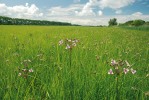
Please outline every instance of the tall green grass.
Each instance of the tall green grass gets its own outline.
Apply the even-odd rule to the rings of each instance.
[[[116,81],[114,75],[108,75],[108,71],[111,67],[109,63],[110,63],[111,59],[122,60],[127,60],[137,72],[133,75],[129,73],[125,75],[121,75],[119,79],[119,92],[120,100],[149,100],[149,95],[146,93],[149,93],[149,32],[145,31],[129,30],[116,27],[102,27],[104,28],[96,27],[92,27],[56,26],[0,26],[0,93],[0,100],[115,100],[116,98]],[[73,48],[71,54],[71,68],[70,65],[70,58],[69,51],[65,49],[64,45],[59,46],[58,42],[62,39],[64,40],[68,38],[69,39],[79,39],[79,42],[76,47]],[[26,65],[29,69],[31,68],[35,71],[29,74],[27,78],[19,76],[19,69],[26,68],[23,62],[25,60],[31,60]]]

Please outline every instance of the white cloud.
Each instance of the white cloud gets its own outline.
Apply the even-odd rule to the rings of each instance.
[[[33,4],[29,6],[29,4],[27,3],[24,5],[19,5],[13,6],[11,7],[4,4],[0,4],[0,13],[1,15],[14,17],[21,18],[33,18],[42,17],[43,15],[43,13],[40,13],[39,8],[34,4]]]
[[[135,0],[96,0],[99,1],[99,7],[104,8],[108,7],[109,8],[116,9],[124,7],[129,5],[135,2]]]
[[[50,8],[49,10],[48,8],[48,16],[73,16],[79,11],[83,8],[83,5],[79,4],[74,4],[76,5],[71,5],[67,7],[64,8],[59,6]]]
[[[40,10],[35,4],[28,5],[30,4],[26,3],[25,5],[21,5],[13,6],[11,7],[0,3],[0,15],[23,18],[37,19],[53,21],[69,22],[73,24],[88,25],[108,25],[108,21],[112,18],[117,18],[118,22],[118,23],[122,23],[127,21],[130,20],[138,19],[149,20],[149,15],[144,15],[140,12],[136,12],[132,14],[128,15],[120,15],[106,16],[102,14],[104,13],[103,11],[99,9],[98,11],[94,12],[94,7],[97,7],[100,5],[97,6],[97,2],[99,4],[100,1],[105,1],[103,0],[91,0],[88,3],[84,4],[74,4],[67,7],[63,7],[59,6],[55,7],[51,7],[51,8],[42,12]],[[123,12],[119,9],[116,9],[114,10],[118,13],[119,13]],[[111,1],[112,0],[108,0],[107,2]],[[119,0],[121,1],[123,0]],[[43,15],[44,13],[44,17]]]
[[[88,0],[90,1],[86,3],[83,8],[79,13],[77,10],[76,14],[79,16],[95,16],[96,15],[92,9],[93,4],[94,6],[94,1],[97,1],[95,0]]]
[[[103,13],[100,9],[100,11],[98,11],[98,15],[101,16],[103,15]]]
[[[140,12],[136,12],[131,15],[138,17],[142,15],[144,15]]]
[[[81,11],[77,11],[76,14],[80,16],[96,16],[96,13],[93,11],[94,7],[98,7],[102,9],[107,8],[111,8],[118,11],[115,12],[118,14],[119,14],[123,11],[119,10],[116,9],[118,9],[129,5],[134,3],[136,1],[134,0],[89,0],[84,6]]]
[[[116,10],[115,13],[117,14],[121,14],[122,12],[122,10]]]

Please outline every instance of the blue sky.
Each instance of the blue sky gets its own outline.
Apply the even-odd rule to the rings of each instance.
[[[146,21],[149,21],[149,0],[0,0],[0,14],[1,16],[5,16],[21,18],[36,19],[45,20],[56,21],[69,22],[74,24],[89,25],[107,25],[109,20],[110,19],[116,17],[119,23],[121,23],[130,20],[138,19],[142,19]]]

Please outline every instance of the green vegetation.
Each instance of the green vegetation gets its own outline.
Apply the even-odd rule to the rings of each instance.
[[[149,31],[142,31],[125,29],[120,27],[91,27],[59,26],[21,26],[1,25],[0,28],[0,95],[0,100],[113,100],[117,99],[122,100],[148,100],[149,98],[149,57]],[[136,70],[136,74],[132,74],[130,70],[126,75],[125,72],[118,74],[113,74],[108,72],[110,68],[115,68],[109,64],[112,59],[119,61],[127,61],[127,66],[123,64],[123,67],[127,68],[129,63],[132,68]],[[78,40],[76,46],[70,43],[70,48],[66,43],[71,40],[68,39]]]
[[[124,23],[120,23],[119,26],[138,26],[149,25],[149,22],[145,22],[144,20],[139,19],[137,20],[131,20]]]
[[[110,19],[109,23],[108,21],[110,27],[111,26],[117,25],[117,19],[115,18],[111,19]]]
[[[71,23],[61,22],[50,21],[38,20],[23,19],[16,18],[12,18],[8,17],[0,16],[0,25],[56,25],[63,26],[61,25],[66,26],[71,26],[72,24]],[[79,25],[75,25],[73,26],[77,26]]]

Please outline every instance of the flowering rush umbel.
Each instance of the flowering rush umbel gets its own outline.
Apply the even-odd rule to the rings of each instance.
[[[21,65],[25,66],[22,68],[18,68],[19,74],[18,72],[18,76],[25,78],[26,78],[31,74],[29,73],[33,73],[35,71],[31,68],[29,68],[29,66],[31,62],[31,60],[27,59],[29,60],[23,60],[21,63]]]
[[[34,72],[32,68],[31,69],[27,69],[23,68],[25,69],[19,69],[19,73],[18,76],[20,76],[24,78],[27,78],[29,74]]]
[[[112,59],[110,65],[111,66],[113,67],[108,71],[108,74],[112,74],[110,75],[114,74],[119,75],[123,73],[126,74],[129,72],[132,72],[130,73],[135,74],[136,73],[136,69],[135,71],[131,66],[133,66],[129,64],[127,60],[124,61],[120,60],[117,61]]]
[[[59,45],[63,45],[64,44],[65,45],[65,49],[70,49],[71,51],[72,48],[77,46],[77,43],[80,41],[77,39],[64,39],[66,40],[61,40],[59,41]]]

